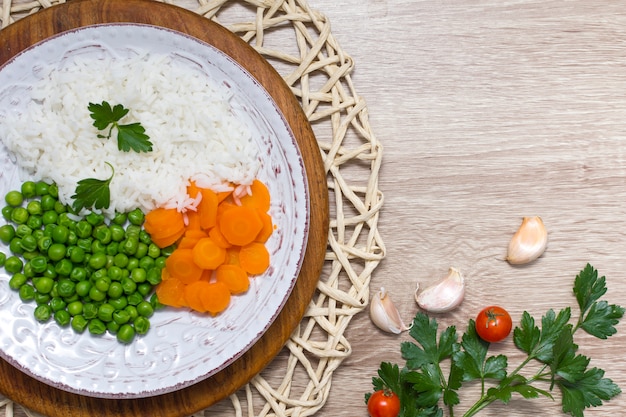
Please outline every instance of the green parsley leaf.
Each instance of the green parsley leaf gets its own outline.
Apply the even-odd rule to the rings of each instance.
[[[577,300],[582,316],[586,313],[592,305],[595,302],[607,292],[606,281],[605,277],[598,278],[598,272],[588,263],[583,270],[576,276],[573,290]]]
[[[107,162],[105,162],[113,171],[108,179],[104,180],[91,178],[85,179],[79,181],[75,190],[75,194],[70,197],[75,200],[72,206],[75,212],[77,213],[84,208],[93,208],[98,209],[110,207],[110,190],[109,186],[114,175],[114,169],[112,165]]]
[[[129,110],[118,104],[112,107],[108,102],[104,101],[101,104],[89,103],[88,108],[90,112],[90,116],[94,121],[92,125],[101,130],[109,129],[107,136],[99,134],[98,137],[108,139],[111,137],[114,127],[117,131],[117,140],[118,150],[128,152],[132,149],[137,152],[148,152],[152,151],[152,145],[147,134],[145,134],[145,129],[140,123],[122,124],[119,123],[122,118],[128,114]]]
[[[601,339],[606,339],[617,332],[615,326],[623,316],[625,311],[622,307],[615,305],[610,305],[605,301],[600,301],[593,304],[584,319],[581,326],[587,333]]]
[[[411,369],[418,369],[427,364],[437,364],[443,360],[450,357],[455,349],[455,345],[457,340],[456,328],[453,326],[449,327],[441,333],[438,344],[437,339],[438,325],[435,319],[430,320],[426,314],[420,312],[415,317],[409,334],[417,341],[419,345],[409,342],[404,342],[401,346],[402,357],[406,359],[407,367]]]
[[[583,417],[584,408],[601,406],[603,401],[607,401],[621,393],[620,388],[608,378],[603,378],[604,374],[603,370],[596,368],[592,368],[584,373],[582,377],[573,382],[565,380],[558,380],[557,383],[560,389],[562,396],[562,409],[564,413],[568,413],[575,417]]]
[[[487,357],[489,343],[481,339],[476,333],[474,320],[470,320],[467,331],[463,334],[461,345],[464,349],[454,353],[453,358],[457,366],[463,369],[463,381],[470,381],[476,379],[484,379],[486,378],[500,380],[506,377],[507,360],[506,356],[502,355]]]

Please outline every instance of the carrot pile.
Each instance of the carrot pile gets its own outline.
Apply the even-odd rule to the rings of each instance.
[[[208,312],[214,316],[228,307],[232,295],[244,293],[249,289],[250,276],[263,273],[269,266],[270,256],[265,244],[274,230],[272,219],[268,212],[270,207],[270,196],[267,187],[258,179],[250,185],[251,193],[236,199],[231,192],[217,193],[209,189],[199,188],[193,183],[186,189],[189,196],[194,199],[202,195],[196,211],[181,212],[176,209],[157,208],[146,215],[144,226],[155,244],[162,248],[176,244],[175,248],[166,261],[162,274],[162,281],[155,290],[160,304],[176,307],[188,307],[199,312]]]

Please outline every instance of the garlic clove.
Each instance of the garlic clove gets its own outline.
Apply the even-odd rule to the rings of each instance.
[[[418,286],[415,292],[415,299],[420,308],[428,312],[439,313],[447,312],[459,306],[464,299],[465,291],[465,281],[463,276],[460,271],[450,266],[447,276],[438,283],[426,288],[420,294]]]
[[[541,218],[537,216],[532,217],[524,217],[520,226],[509,243],[506,260],[511,264],[516,265],[522,265],[533,261],[543,254],[547,246],[548,237],[546,228]]]
[[[383,287],[373,296],[370,305],[370,318],[375,325],[382,330],[390,333],[399,334],[404,331],[408,330],[408,328],[401,319],[399,312],[393,303],[386,289]]]

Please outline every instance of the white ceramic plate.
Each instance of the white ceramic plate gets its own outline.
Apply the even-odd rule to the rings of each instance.
[[[159,310],[151,319],[151,329],[147,335],[139,337],[130,345],[122,345],[111,335],[97,337],[87,334],[78,335],[69,328],[60,328],[54,321],[42,325],[33,318],[34,302],[24,304],[8,285],[9,277],[2,268],[0,276],[0,356],[29,375],[58,388],[83,395],[106,398],[140,398],[178,390],[210,376],[225,368],[239,357],[259,339],[274,320],[288,298],[297,278],[307,242],[309,201],[304,168],[298,147],[289,127],[267,92],[238,64],[213,47],[183,34],[152,26],[131,24],[107,24],[78,29],[49,39],[23,52],[0,69],[0,122],[6,112],[18,110],[26,105],[27,89],[36,82],[34,68],[45,63],[57,63],[62,57],[76,53],[113,53],[123,57],[135,48],[154,53],[176,54],[187,58],[191,65],[200,65],[212,79],[227,83],[233,90],[238,115],[248,126],[263,154],[262,167],[258,177],[268,185],[272,198],[271,214],[277,228],[267,245],[271,255],[271,265],[267,273],[252,280],[248,293],[234,297],[227,311],[215,318],[181,309]],[[0,150],[0,195],[19,187],[18,171],[4,148]]]

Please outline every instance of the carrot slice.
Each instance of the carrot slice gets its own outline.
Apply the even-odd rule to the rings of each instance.
[[[202,294],[206,289],[207,286],[210,285],[207,281],[200,280],[193,283],[186,285],[184,289],[184,296],[187,303],[190,308],[194,310],[202,313],[207,311],[205,306],[204,306]]]
[[[177,242],[179,238],[183,235],[184,231],[184,229],[183,229],[170,236],[164,236],[160,237],[154,236],[151,235],[151,239],[153,243],[154,243],[160,248],[165,248]]]
[[[252,243],[262,229],[263,225],[255,209],[250,207],[242,206],[235,206],[222,213],[218,223],[221,231],[227,241],[233,245],[242,246]]]
[[[216,271],[216,278],[217,282],[223,282],[228,288],[231,294],[238,294],[246,292],[250,286],[248,274],[239,266],[226,264],[218,267]]]
[[[219,228],[219,226],[214,226],[216,227],[211,228],[208,234],[209,237],[219,246],[225,249],[227,249],[231,247],[232,246],[226,239],[221,232]]]
[[[239,257],[240,247],[232,247],[232,246],[226,249],[226,257],[223,263],[223,264],[234,265],[239,265]]]
[[[181,296],[184,290],[184,285],[181,281],[177,279],[172,277],[167,278],[162,280],[158,285],[155,290],[159,303],[173,307],[182,307],[184,302],[181,302]]]
[[[196,265],[193,260],[193,249],[175,249],[168,257],[165,262],[165,265],[170,275],[177,278],[185,284],[187,284],[199,280],[202,274],[202,268]]]
[[[249,274],[260,274],[266,271],[270,264],[270,256],[266,247],[262,243],[254,242],[241,248],[239,255],[239,262],[242,268]]]
[[[219,202],[218,195],[210,189],[201,189],[200,191],[202,194],[202,199],[199,206],[198,211],[200,218],[200,224],[201,228],[207,230],[211,228],[216,225],[217,219],[217,214]]]
[[[185,216],[187,220],[186,225],[186,230],[199,230],[202,228],[201,225],[201,217],[200,213],[196,211],[189,210],[183,215]]]
[[[192,249],[193,262],[200,268],[205,269],[213,270],[215,269],[224,262],[226,255],[225,249],[219,246],[209,237],[200,239]]]
[[[187,187],[187,194],[188,194],[190,198],[195,199],[197,196],[198,192],[200,192],[200,188],[196,185],[195,181],[190,181],[189,185]]]
[[[256,242],[265,243],[270,237],[274,231],[274,227],[273,223],[272,218],[267,212],[257,209],[257,213],[262,223],[262,228],[258,235],[254,238]]]
[[[204,308],[213,315],[216,315],[226,309],[230,302],[231,296],[230,292],[225,284],[221,282],[217,282],[213,283],[209,283],[208,286],[204,287],[201,294]]]
[[[150,235],[154,243],[163,248],[172,244],[178,240],[185,230],[185,226],[183,214],[174,209],[158,208],[149,212],[145,217],[144,228]]]
[[[251,194],[241,197],[240,201],[242,205],[257,208],[265,212],[267,212],[270,208],[270,195],[269,191],[267,187],[264,183],[257,179],[256,178],[250,186]]]

